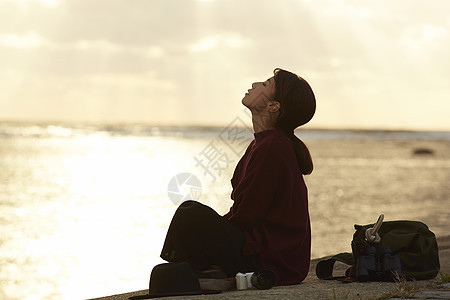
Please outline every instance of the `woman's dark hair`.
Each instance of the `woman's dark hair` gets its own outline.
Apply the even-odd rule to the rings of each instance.
[[[282,130],[289,138],[292,142],[300,170],[305,175],[313,173],[313,162],[309,151],[307,147],[294,133],[294,129],[310,121],[315,112],[316,103],[314,94],[309,84],[302,78],[295,74],[278,68],[274,70],[275,86],[275,93],[274,100],[280,102],[280,114],[277,122],[276,127]]]

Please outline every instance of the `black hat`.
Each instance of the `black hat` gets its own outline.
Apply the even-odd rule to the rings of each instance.
[[[198,278],[188,262],[181,262],[179,263],[165,263],[157,265],[153,268],[150,277],[149,290],[149,294],[146,295],[130,297],[129,299],[142,299],[162,297],[173,296],[190,295],[215,294],[222,292],[218,290],[201,290]]]

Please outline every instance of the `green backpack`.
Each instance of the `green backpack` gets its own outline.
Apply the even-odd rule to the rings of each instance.
[[[356,231],[353,236],[352,245],[352,253],[340,253],[328,259],[320,261],[316,267],[316,274],[318,278],[327,280],[332,279],[341,279],[346,278],[347,281],[392,281],[399,277],[409,280],[425,280],[434,278],[440,270],[437,241],[435,236],[424,223],[416,221],[391,221],[382,223],[383,215],[381,215],[378,223],[363,226],[355,225]],[[336,260],[352,266],[347,271],[345,276],[336,277],[332,276],[333,268]],[[369,242],[367,234],[370,234],[374,227],[378,230],[372,237],[377,236],[378,240]]]

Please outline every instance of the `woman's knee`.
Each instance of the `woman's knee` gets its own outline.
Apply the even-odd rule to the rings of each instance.
[[[179,205],[179,208],[186,208],[194,206],[200,204],[200,203],[194,200],[187,200],[185,201]]]

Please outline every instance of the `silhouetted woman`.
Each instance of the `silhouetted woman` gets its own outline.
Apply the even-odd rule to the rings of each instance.
[[[237,165],[231,180],[233,189],[231,197],[234,202],[227,215],[220,216],[211,208],[195,201],[187,201],[181,204],[174,215],[166,237],[161,257],[170,262],[188,261],[194,269],[201,271],[213,268],[219,268],[229,277],[234,277],[237,272],[247,272],[269,269],[275,274],[277,285],[297,284],[304,280],[309,270],[311,239],[307,189],[302,175],[312,173],[313,167],[311,156],[305,144],[294,135],[294,129],[308,122],[314,116],[316,105],[314,94],[308,83],[300,77],[286,70],[276,69],[273,76],[264,82],[256,82],[241,101],[251,112],[255,139],[250,144]]]

